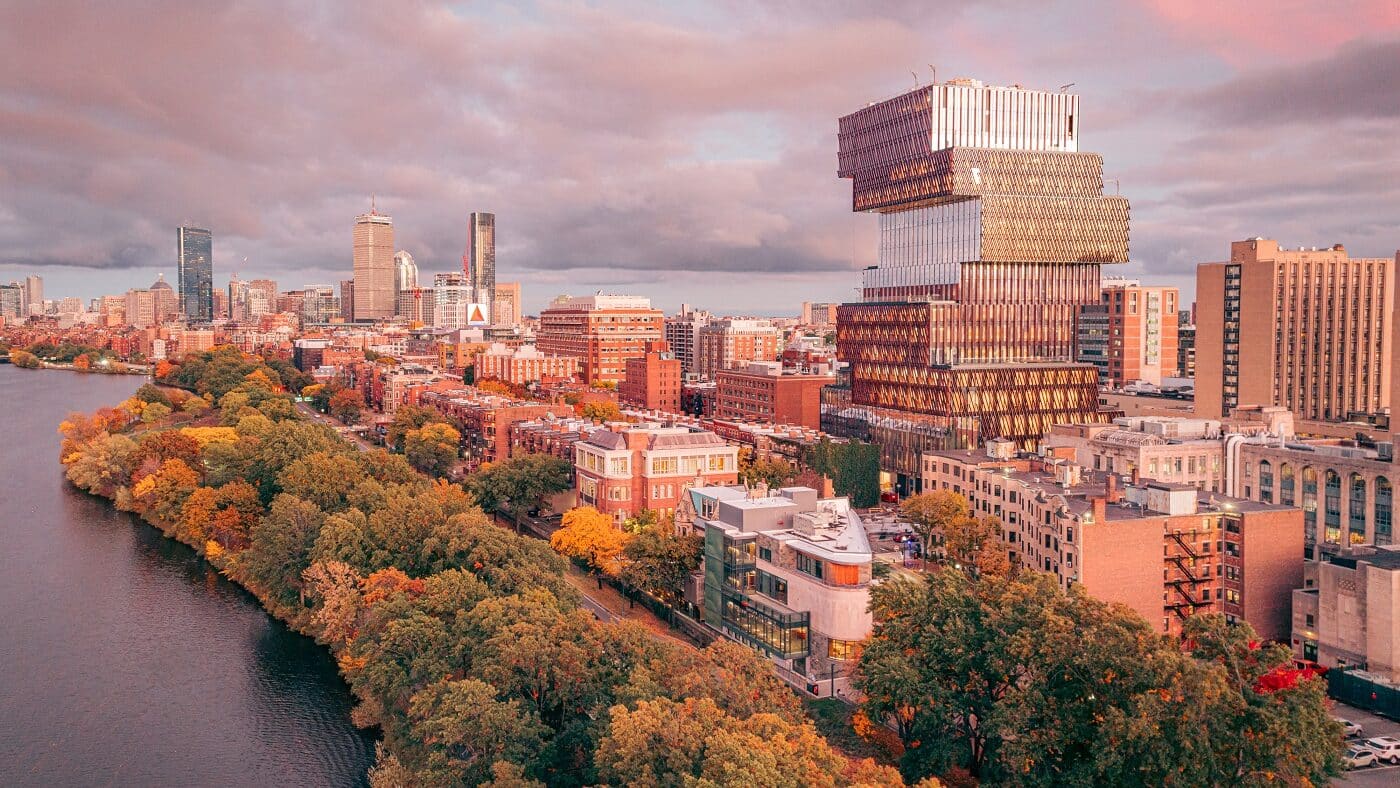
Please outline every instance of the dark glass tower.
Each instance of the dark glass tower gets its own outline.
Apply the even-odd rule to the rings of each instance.
[[[210,322],[213,318],[213,296],[212,233],[206,229],[190,227],[179,227],[177,234],[177,258],[179,298],[180,308],[187,322],[194,323]]]
[[[473,290],[476,301],[490,305],[494,302],[496,280],[495,261],[494,213],[474,212],[470,214],[470,224],[467,254],[464,260],[464,271]]]

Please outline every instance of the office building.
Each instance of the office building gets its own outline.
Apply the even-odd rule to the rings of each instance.
[[[1196,373],[1196,327],[1190,324],[1178,326],[1177,364],[1178,376],[1194,380]]]
[[[132,289],[127,291],[125,298],[124,313],[127,325],[136,328],[150,328],[158,324],[154,291],[147,289]]]
[[[1327,668],[1362,668],[1373,677],[1392,684],[1400,684],[1400,551],[1392,549],[1360,548],[1328,557],[1316,566],[1316,582],[1312,587],[1296,589],[1293,596],[1292,643],[1295,658],[1316,662]]]
[[[694,372],[712,380],[720,370],[743,367],[752,361],[771,361],[777,359],[780,352],[780,334],[769,320],[727,318],[708,322],[697,330],[695,342]]]
[[[825,371],[806,372],[785,370],[779,361],[749,362],[745,368],[721,370],[715,375],[717,386],[714,416],[719,419],[733,419],[742,421],[799,426],[815,429],[820,428],[820,398],[822,387],[836,383],[835,375]]]
[[[844,498],[820,500],[816,490],[804,487],[784,488],[771,495],[751,495],[742,488],[697,485],[687,490],[695,515],[692,527],[704,536],[703,585],[698,604],[704,624],[763,653],[773,661],[780,677],[821,698],[847,694],[863,642],[870,636],[874,622],[869,607],[873,554],[861,519]]]
[[[1145,287],[1133,280],[1104,279],[1100,303],[1080,307],[1078,330],[1078,360],[1098,367],[1100,384],[1118,389],[1131,382],[1141,381],[1160,386],[1165,378],[1177,377],[1178,371],[1178,290],[1171,287]]]
[[[354,279],[348,280],[340,280],[339,284],[341,307],[341,318],[349,323],[355,321],[354,305]]]
[[[545,353],[574,356],[580,360],[581,374],[585,383],[620,383],[625,377],[627,359],[643,357],[648,343],[663,340],[663,312],[651,307],[650,300],[645,297],[597,294],[592,296],[558,298],[541,313],[537,339],[538,348]]]
[[[1205,492],[1193,486],[1158,481],[1123,484],[1118,474],[1090,471],[1071,460],[1016,455],[1010,441],[990,441],[985,452],[940,450],[924,453],[925,490],[951,490],[968,498],[974,516],[995,516],[1002,524],[1002,546],[1013,565],[1054,575],[1065,589],[1076,584],[1098,599],[1127,605],[1164,633],[1179,634],[1182,622],[1194,614],[1222,613],[1229,621],[1246,621],[1264,638],[1281,640],[1289,636],[1292,593],[1303,581],[1303,513],[1296,507],[1262,503]]]
[[[1103,194],[1102,157],[1078,151],[1081,130],[1077,95],[988,85],[961,79],[919,88],[840,118],[838,175],[852,180],[853,210],[879,214],[878,264],[863,271],[862,301],[838,307],[837,356],[849,364],[849,392],[834,392],[823,405],[825,430],[868,440],[883,429],[945,446],[968,447],[998,436],[1029,448],[1052,423],[1099,421],[1096,368],[1075,362],[1076,319],[1081,307],[1100,302],[1101,265],[1128,260],[1128,201]],[[903,489],[918,482],[917,451],[886,451]]]
[[[28,315],[42,314],[44,309],[43,280],[39,275],[30,275],[25,278],[24,287],[25,302]]]
[[[433,311],[432,326],[441,329],[459,329],[468,327],[472,322],[468,313],[472,306],[475,292],[466,276],[452,272],[436,274],[434,278],[432,307]]]
[[[330,323],[341,316],[342,306],[340,300],[335,294],[334,287],[327,285],[309,285],[303,290],[302,315],[304,320],[311,323]]]
[[[393,317],[396,304],[394,245],[394,231],[391,217],[379,214],[372,208],[371,212],[356,217],[353,230],[353,314],[356,321],[386,320]]]
[[[813,328],[834,328],[837,320],[838,303],[803,302],[800,320],[801,325]]]
[[[494,302],[496,285],[495,235],[494,213],[471,212],[469,222],[468,247],[463,261],[465,274],[478,302],[490,305]]]
[[[618,385],[619,402],[644,409],[678,413],[681,409],[681,393],[682,377],[681,364],[664,340],[645,343],[643,356],[626,359],[624,380]]]
[[[418,269],[412,255],[406,251],[401,250],[394,254],[395,280],[395,292],[401,292],[418,286]]]
[[[178,319],[180,307],[179,298],[169,283],[165,281],[162,274],[158,274],[158,278],[149,289],[152,294],[155,319],[156,323],[165,323],[172,322]],[[82,311],[80,302],[78,311]]]
[[[6,324],[27,319],[24,288],[19,282],[12,282],[7,285],[0,285],[0,316]]]
[[[399,292],[396,310],[397,315],[407,320],[410,325],[433,326],[435,319],[435,288],[417,286]]]
[[[515,327],[520,325],[523,317],[523,308],[521,298],[521,286],[519,282],[497,283],[491,305],[493,326],[502,327]]]
[[[1298,419],[1321,422],[1372,421],[1390,409],[1394,365],[1397,294],[1395,275],[1396,258],[1350,258],[1341,244],[1325,249],[1282,249],[1276,241],[1256,238],[1232,243],[1229,262],[1201,264],[1197,270],[1195,407],[1198,415],[1215,419],[1241,405],[1278,405],[1292,410]]]
[[[185,226],[177,228],[177,276],[179,308],[189,323],[206,323],[214,320],[213,292],[212,233],[207,229]]]
[[[591,506],[622,520],[646,508],[665,516],[673,513],[686,485],[735,484],[738,479],[738,448],[728,444],[712,432],[676,427],[618,424],[607,430],[599,430],[575,444],[574,459],[576,486],[581,504]]]

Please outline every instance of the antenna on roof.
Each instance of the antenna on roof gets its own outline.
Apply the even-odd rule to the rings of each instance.
[[[1059,92],[1065,92],[1069,87],[1074,87],[1077,83],[1071,82],[1073,83],[1067,83],[1062,85],[1058,88]]]
[[[915,90],[919,87],[919,81],[917,75],[915,71],[911,70],[911,75],[913,78]]]
[[[371,201],[371,215],[377,214],[375,196],[372,192]]]
[[[928,64],[931,74],[931,84],[937,84],[936,67],[932,64]]]

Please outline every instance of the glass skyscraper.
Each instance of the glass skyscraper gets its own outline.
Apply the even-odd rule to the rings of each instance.
[[[181,226],[177,233],[177,255],[178,283],[180,308],[187,322],[194,323],[210,322],[213,318],[213,296],[212,233],[206,229]]]
[[[470,223],[467,255],[464,261],[464,272],[478,302],[491,305],[494,300],[496,282],[495,259],[494,213],[474,212],[470,216]]]

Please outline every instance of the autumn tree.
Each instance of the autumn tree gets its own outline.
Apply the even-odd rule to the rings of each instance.
[[[431,423],[447,423],[441,414],[435,409],[408,404],[400,406],[395,412],[394,416],[387,428],[385,438],[387,446],[394,452],[404,452],[404,437],[408,432],[419,429]]]
[[[66,471],[67,479],[81,489],[96,495],[114,497],[117,490],[130,482],[130,475],[139,450],[137,444],[125,435],[113,435],[103,432],[86,442],[81,449],[74,452]]]
[[[580,414],[583,418],[599,422],[622,421],[624,417],[617,403],[609,400],[594,400],[582,404],[579,410]]]
[[[700,567],[703,539],[693,534],[678,536],[671,527],[654,526],[640,530],[623,548],[621,578],[627,585],[675,605],[681,600],[685,581]]]
[[[900,511],[910,522],[916,535],[920,538],[925,569],[929,555],[936,546],[940,546],[949,528],[957,528],[962,521],[971,519],[970,507],[966,498],[960,494],[949,490],[937,490],[908,497],[900,505]]]
[[[438,478],[448,475],[459,456],[460,433],[446,423],[431,423],[405,434],[403,443],[405,456],[413,467],[433,477]]]
[[[145,506],[148,513],[160,523],[173,524],[180,518],[185,501],[199,485],[201,477],[179,458],[164,461],[158,470],[132,489],[133,495]]]
[[[790,484],[795,480],[797,473],[795,466],[780,457],[754,457],[751,449],[741,450],[740,461],[740,480],[751,488],[762,484],[772,491]]]
[[[550,537],[550,544],[560,554],[582,561],[596,574],[617,575],[621,571],[623,550],[632,536],[617,527],[612,517],[591,507],[577,507],[564,514],[561,528]]]
[[[549,730],[517,700],[498,701],[495,687],[476,679],[438,681],[414,695],[410,700],[408,716],[413,744],[411,757],[422,763],[416,779],[433,784],[476,785],[491,777],[493,765],[499,762],[525,763],[539,753]]]
[[[547,498],[570,488],[572,484],[572,465],[565,460],[544,454],[528,454],[488,464],[480,468],[465,481],[465,486],[483,509],[498,513],[509,512],[514,518],[518,528],[524,517],[531,510],[541,508]]]
[[[365,404],[362,395],[358,389],[343,388],[333,394],[328,401],[328,408],[331,415],[340,421],[348,425],[358,422]]]

